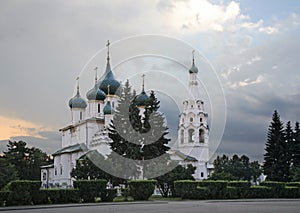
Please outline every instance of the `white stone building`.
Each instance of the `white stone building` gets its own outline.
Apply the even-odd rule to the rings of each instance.
[[[72,187],[72,180],[70,173],[75,166],[77,160],[89,150],[96,150],[106,157],[111,151],[108,144],[111,140],[108,136],[108,127],[113,117],[113,111],[117,108],[119,98],[117,94],[120,86],[120,82],[116,80],[110,66],[109,48],[108,50],[107,63],[104,75],[98,81],[97,76],[97,70],[96,68],[95,82],[93,88],[86,93],[87,101],[81,97],[80,93],[79,82],[77,82],[77,93],[69,102],[71,114],[71,124],[60,129],[62,136],[62,145],[61,149],[53,153],[54,161],[53,165],[41,167],[41,179],[43,187]],[[209,175],[210,167],[208,163],[209,159],[209,145],[208,140],[209,130],[207,122],[208,115],[204,110],[204,103],[199,99],[197,76],[198,70],[193,60],[192,66],[189,72],[190,78],[189,85],[191,98],[183,102],[183,110],[180,116],[178,135],[179,140],[176,148],[170,151],[172,160],[180,160],[182,164],[192,164],[197,167],[195,175],[195,179],[205,179]],[[144,99],[147,95],[144,90],[144,85],[142,92],[135,99]]]
[[[213,165],[209,163],[209,136],[208,115],[204,109],[204,102],[200,98],[197,77],[198,73],[198,69],[195,64],[194,58],[193,57],[192,66],[189,70],[189,98],[183,101],[183,109],[179,117],[178,137],[177,146],[172,151],[172,159],[176,160],[180,160],[184,164],[191,164],[197,168],[194,175],[195,179],[200,180],[207,179],[209,175],[213,168]]]

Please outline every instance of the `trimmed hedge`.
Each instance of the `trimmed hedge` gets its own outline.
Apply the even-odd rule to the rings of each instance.
[[[300,182],[287,182],[286,185],[288,187],[299,187],[300,189]]]
[[[100,196],[101,200],[101,201],[106,202],[112,202],[113,200],[117,195],[117,189],[104,189],[104,191],[102,191]]]
[[[79,189],[80,198],[81,198],[83,202],[94,202],[96,197],[100,197],[101,194],[106,188],[107,181],[105,180],[99,179],[101,180],[78,180],[73,182],[74,187],[75,189]]]
[[[10,201],[8,200],[11,196],[10,194],[12,193],[9,191],[0,191],[0,207],[3,206],[7,205],[7,201],[8,202]]]
[[[80,200],[79,191],[78,189],[41,189],[39,192],[39,197],[36,199],[35,204],[55,204],[74,203],[79,203]]]
[[[247,195],[247,198],[272,198],[273,196],[272,192],[272,188],[265,186],[251,186],[249,191]]]
[[[208,180],[210,181],[205,181],[201,182],[201,185],[203,185],[207,187],[208,193],[208,198],[215,199],[221,199],[225,197],[226,197],[227,187],[228,182],[220,180],[212,181]]]
[[[267,181],[265,181],[259,184],[262,186],[270,187],[272,191],[273,196],[271,197],[274,198],[283,198],[285,195],[285,183],[283,182]]]
[[[10,195],[7,200],[7,204],[10,205],[30,205],[34,204],[34,201],[37,196],[38,198],[39,190],[39,189],[41,185],[41,181],[18,180],[17,180],[9,183],[6,188],[10,191],[11,191]]]
[[[199,182],[198,181],[188,180],[181,180],[177,181],[174,181],[174,187],[175,195],[176,197],[180,197],[184,199],[197,199],[199,194],[196,189],[199,184]]]
[[[128,181],[130,195],[132,196],[134,200],[148,200],[153,193],[155,188],[156,180],[130,180],[132,181]]]

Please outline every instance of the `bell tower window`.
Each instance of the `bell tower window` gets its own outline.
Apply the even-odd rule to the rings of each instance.
[[[195,138],[194,133],[194,129],[190,129],[188,130],[189,140],[188,141],[190,142],[194,142],[194,136]]]
[[[180,137],[181,144],[182,143],[184,143],[184,130],[181,130]]]
[[[193,118],[190,118],[190,122],[193,122]]]
[[[200,122],[202,122],[202,120],[204,119],[200,118]]]
[[[201,129],[199,131],[199,141],[200,143],[204,143],[204,131],[205,130]]]
[[[100,112],[100,104],[98,104],[98,110],[97,110],[99,114]]]

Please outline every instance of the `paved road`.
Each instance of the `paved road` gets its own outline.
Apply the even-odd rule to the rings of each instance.
[[[150,202],[114,203],[109,203],[89,204],[83,205],[79,204],[75,205],[70,205],[40,206],[11,208],[10,210],[4,208],[0,208],[0,212],[33,213],[56,213],[60,212],[69,213],[89,213],[93,212],[102,213],[169,213],[198,213],[202,212],[217,213],[251,213],[274,213],[278,212],[283,213],[300,213],[300,200],[275,200],[245,200],[223,201],[176,201],[168,202],[160,201],[154,202],[148,201]]]

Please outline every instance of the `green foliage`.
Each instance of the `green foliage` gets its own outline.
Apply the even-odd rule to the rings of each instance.
[[[228,182],[227,181],[219,180],[214,181],[210,180],[208,180],[200,182],[201,186],[207,187],[208,193],[210,198],[219,199],[225,197],[227,186]]]
[[[299,187],[287,186],[286,188],[285,186],[284,195],[283,197],[286,198],[300,198],[300,189]]]
[[[153,90],[150,95],[149,100],[146,104],[143,119],[140,114],[140,110],[137,106],[135,100],[135,93],[131,93],[131,88],[128,81],[127,81],[124,86],[122,95],[120,97],[119,103],[115,113],[113,122],[109,130],[109,136],[112,140],[110,146],[113,152],[108,158],[111,159],[114,166],[111,168],[118,168],[118,174],[122,174],[124,179],[134,179],[139,178],[142,173],[143,178],[152,177],[157,171],[155,170],[161,166],[158,164],[165,164],[170,160],[168,154],[165,153],[170,149],[167,145],[170,140],[165,137],[168,133],[163,114],[158,112],[159,102],[156,98]],[[120,158],[116,158],[116,155],[126,158],[134,160],[134,165],[130,165],[125,161],[120,160]],[[165,155],[165,158],[158,161],[152,160]],[[151,159],[151,165],[146,161]],[[139,168],[144,170],[141,172]]]
[[[283,182],[269,181],[265,181],[259,184],[262,186],[265,186],[271,188],[272,194],[273,194],[273,198],[277,198],[284,197],[285,192],[284,194],[285,183]]]
[[[227,157],[229,156],[224,155],[222,157],[218,156],[217,157],[214,161],[214,172],[210,178],[208,179],[215,180],[246,180],[250,181],[251,180],[255,180],[258,178],[262,171],[261,171],[259,163],[257,161],[251,162],[250,162],[248,157],[244,155],[243,154],[240,158],[238,155],[233,155],[232,158]]]
[[[7,205],[7,201],[8,202],[10,201],[8,200],[11,196],[10,194],[12,193],[9,191],[0,191],[0,207],[3,206]]]
[[[174,181],[174,192],[175,190],[174,196],[182,197],[184,199],[194,197],[194,194],[196,194],[195,190],[196,190],[199,183],[198,181],[188,180],[177,180],[179,181]]]
[[[174,181],[179,180],[194,180],[194,177],[192,176],[194,173],[196,168],[190,164],[185,167],[184,167],[180,165],[176,166],[173,170],[167,173],[156,178],[157,182],[157,185],[163,197],[167,197],[169,193],[169,191],[171,192],[172,196],[175,196],[174,185]]]
[[[104,189],[101,193],[100,195],[101,201],[106,202],[112,202],[117,195],[117,189]]]
[[[31,148],[27,147],[27,146],[26,142],[21,141],[15,142],[17,141],[9,141],[8,146],[7,144],[8,151],[4,152],[4,157],[7,161],[9,164],[14,165],[15,168],[18,173],[19,178],[23,180],[40,180],[40,166],[46,165],[52,163],[52,162],[45,152],[43,152],[39,149],[34,147]]]
[[[0,189],[2,189],[5,185],[11,181],[20,179],[19,178],[18,175],[18,173],[14,164],[9,163],[7,159],[3,157],[0,157]]]
[[[284,185],[286,185],[286,187],[299,187],[300,189],[300,182],[288,182]]]
[[[245,189],[249,189],[251,185],[252,184],[248,181],[230,181],[229,183],[228,181],[228,186],[232,187],[236,187]]]
[[[249,192],[247,196],[247,198],[272,198],[273,194],[272,196],[272,189],[270,187],[262,186],[251,186]]]
[[[105,180],[77,180],[73,182],[73,184],[75,189],[79,189],[80,198],[84,201],[82,202],[94,202],[96,197],[100,197],[101,192],[105,190],[107,181]]]
[[[80,201],[79,190],[77,189],[43,189],[39,191],[39,196],[34,203],[37,204],[54,204],[73,203],[77,203]]]
[[[148,200],[153,193],[155,188],[156,180],[130,180],[132,181],[128,181],[128,183],[130,194],[133,198],[135,200]]]
[[[34,198],[38,196],[39,189],[41,185],[41,182],[39,181],[19,180],[15,181],[13,181],[8,184],[5,188],[6,189],[10,191],[11,191],[11,198],[8,199],[8,204],[13,205],[29,205],[33,204]]]

